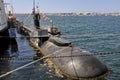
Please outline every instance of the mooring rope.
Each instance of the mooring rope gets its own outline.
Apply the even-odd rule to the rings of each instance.
[[[37,62],[44,59],[45,58],[46,58],[52,55],[52,54],[45,56],[39,59],[34,61],[27,64],[25,64],[25,65],[15,69],[4,74],[0,75],[0,78],[2,78],[14,72],[24,68]]]
[[[68,48],[67,46],[66,48],[64,48],[54,52],[54,53],[47,55],[39,59],[29,63],[15,69],[11,71],[7,72],[4,74],[0,75],[0,78],[2,78],[14,72],[24,68],[37,62],[49,57],[53,55],[53,54],[57,54],[56,53],[65,49]]]
[[[74,70],[77,77],[78,78],[79,78],[76,68],[75,63],[74,65],[74,60],[72,56],[73,52],[73,46],[71,46],[71,57],[70,57],[72,61],[72,65]]]

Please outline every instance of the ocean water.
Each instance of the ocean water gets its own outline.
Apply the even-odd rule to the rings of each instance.
[[[49,18],[53,20],[53,24],[58,27],[62,34],[61,37],[71,41],[74,46],[77,46],[81,48],[91,52],[92,53],[109,52],[113,52],[113,54],[103,55],[97,55],[97,56],[103,63],[107,65],[111,72],[109,76],[105,79],[108,80],[120,80],[120,53],[116,54],[116,52],[120,52],[120,16],[48,16]],[[34,64],[12,73],[13,74],[11,74],[0,79],[1,80],[69,80],[66,78],[62,78],[55,75],[54,69],[48,67],[46,62],[44,60],[41,61]],[[14,50],[10,49],[15,45],[10,45],[10,48],[6,51],[4,55],[1,55],[1,57],[13,57],[17,58],[26,57],[32,58],[36,53],[36,52],[29,44],[29,43],[26,38],[16,38],[17,42],[17,46],[18,50]],[[26,59],[24,60],[0,60],[0,75],[24,65],[28,63],[34,61],[31,59]],[[33,25],[32,17],[28,17],[28,15],[18,15],[16,16],[26,24],[30,26],[34,26]],[[42,20],[40,21],[41,25],[52,25],[49,20],[43,21],[45,20]],[[17,34],[17,36],[22,36],[18,34]]]

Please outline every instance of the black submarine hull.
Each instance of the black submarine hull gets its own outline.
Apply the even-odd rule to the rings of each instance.
[[[104,74],[108,71],[107,67],[102,63],[101,62],[98,58],[92,55],[93,56],[82,56],[82,55],[90,55],[90,53],[77,47],[61,47],[57,46],[52,43],[48,41],[44,43],[41,47],[41,48],[45,54],[46,55],[50,55],[51,53],[54,54],[50,56],[52,57],[51,59],[57,67],[61,70],[63,74],[68,76],[69,78],[73,78],[77,79],[82,78],[95,78],[96,76],[100,76]],[[59,57],[58,58],[54,58],[55,57]],[[81,55],[81,56],[78,56],[77,55]],[[75,58],[75,54],[76,56]],[[68,56],[70,57],[67,57]]]
[[[102,79],[108,76],[110,72],[105,64],[104,64],[95,56],[91,53],[87,51],[74,46],[67,40],[55,35],[48,35],[47,29],[41,29],[37,31],[35,31],[36,32],[38,33],[37,36],[32,33],[34,33],[34,30],[30,29],[29,29],[25,26],[23,26],[19,28],[22,30],[20,31],[24,32],[24,35],[27,35],[31,37],[32,38],[29,38],[31,45],[35,48],[40,51],[40,55],[42,54],[44,56],[48,56],[48,58],[55,66],[60,72],[62,74],[67,77],[71,79],[86,80],[97,80]]]
[[[93,54],[89,52],[79,48],[78,47],[70,46],[68,45],[67,47],[67,41],[64,46],[63,43],[58,40],[59,39],[63,40],[60,38],[56,38],[58,37],[54,38],[59,42],[61,43],[56,44],[56,42],[55,41],[51,41],[51,39],[49,39],[46,41],[40,46],[36,45],[36,44],[33,40],[32,42],[33,44],[39,48],[40,48],[41,52],[44,56],[50,55],[49,59],[50,59],[57,68],[58,70],[59,68],[60,73],[67,77],[71,79],[77,79],[81,80],[79,79],[86,80],[84,79],[91,80],[95,79],[96,80],[101,79],[105,77],[109,74],[109,71],[106,65],[103,64],[96,56],[92,55]]]

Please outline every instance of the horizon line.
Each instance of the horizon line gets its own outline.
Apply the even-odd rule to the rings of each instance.
[[[46,12],[44,13],[53,14],[57,14],[57,13],[59,14],[62,13],[60,14],[65,13],[98,13],[102,14],[113,13],[120,13],[120,11],[118,12]],[[22,12],[24,13],[18,12],[13,12],[13,14],[32,14],[28,12]],[[8,13],[7,11],[6,13]]]

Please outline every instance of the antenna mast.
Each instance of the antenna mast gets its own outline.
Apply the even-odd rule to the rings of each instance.
[[[11,8],[12,14],[14,11],[13,4],[13,0],[11,0]]]
[[[35,0],[33,0],[33,14],[35,14]]]
[[[36,10],[35,5],[35,0],[33,0],[33,13],[34,25],[38,30],[40,26],[40,16],[39,11],[37,14],[35,10]]]

